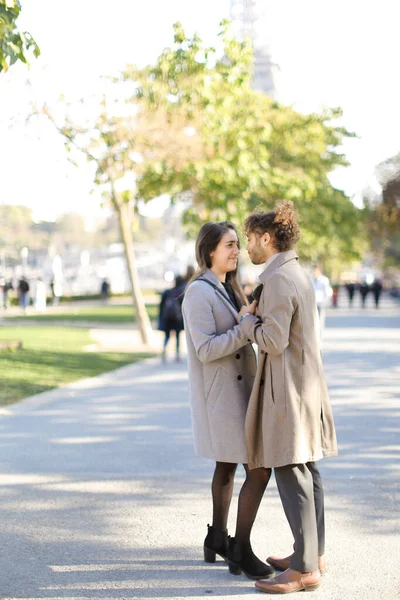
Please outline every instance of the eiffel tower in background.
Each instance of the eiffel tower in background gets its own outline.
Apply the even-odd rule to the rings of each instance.
[[[273,62],[265,39],[260,31],[262,24],[262,20],[265,15],[263,10],[265,7],[266,0],[230,0],[230,17],[235,35],[240,39],[247,37],[251,39],[253,43],[254,53],[254,73],[253,86],[255,90],[263,92],[271,98],[276,99],[277,95],[277,75],[279,71],[279,67]]]

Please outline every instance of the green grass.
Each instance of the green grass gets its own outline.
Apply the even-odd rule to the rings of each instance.
[[[14,351],[8,350],[0,352],[0,405],[9,404],[25,397],[49,390],[63,384],[109,371],[152,355],[148,353],[99,352],[86,352],[82,349],[93,342],[88,330],[79,328],[51,327],[0,327],[0,340],[21,340],[23,344],[23,349]]]
[[[135,309],[130,305],[103,305],[105,306],[82,307],[73,307],[54,313],[34,313],[26,315],[7,317],[7,320],[17,319],[20,320],[34,320],[43,323],[50,323],[59,321],[75,323],[85,322],[92,323],[100,323],[123,324],[136,322]],[[157,305],[148,305],[147,308],[150,319],[153,320],[158,318],[159,309]]]

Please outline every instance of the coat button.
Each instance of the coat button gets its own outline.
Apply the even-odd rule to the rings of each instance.
[[[240,359],[240,354],[236,354],[236,359]]]
[[[240,375],[239,374],[237,378],[239,381],[242,380],[242,376]]]

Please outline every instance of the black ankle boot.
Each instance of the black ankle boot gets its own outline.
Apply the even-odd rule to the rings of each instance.
[[[229,538],[228,557],[229,570],[231,574],[239,575],[243,572],[248,578],[254,580],[272,578],[275,574],[274,568],[264,563],[253,553],[250,542],[244,542],[236,541],[235,538]]]
[[[227,557],[228,547],[228,537],[227,530],[219,530],[213,527],[214,526],[207,525],[208,529],[208,533],[204,541],[204,561],[210,563],[215,563],[217,553],[224,561]]]

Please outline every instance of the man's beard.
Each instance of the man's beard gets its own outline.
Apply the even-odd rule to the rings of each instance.
[[[253,252],[253,256],[252,256],[251,260],[253,264],[257,265],[261,264],[265,262],[265,260],[263,256],[260,248],[256,248]]]

